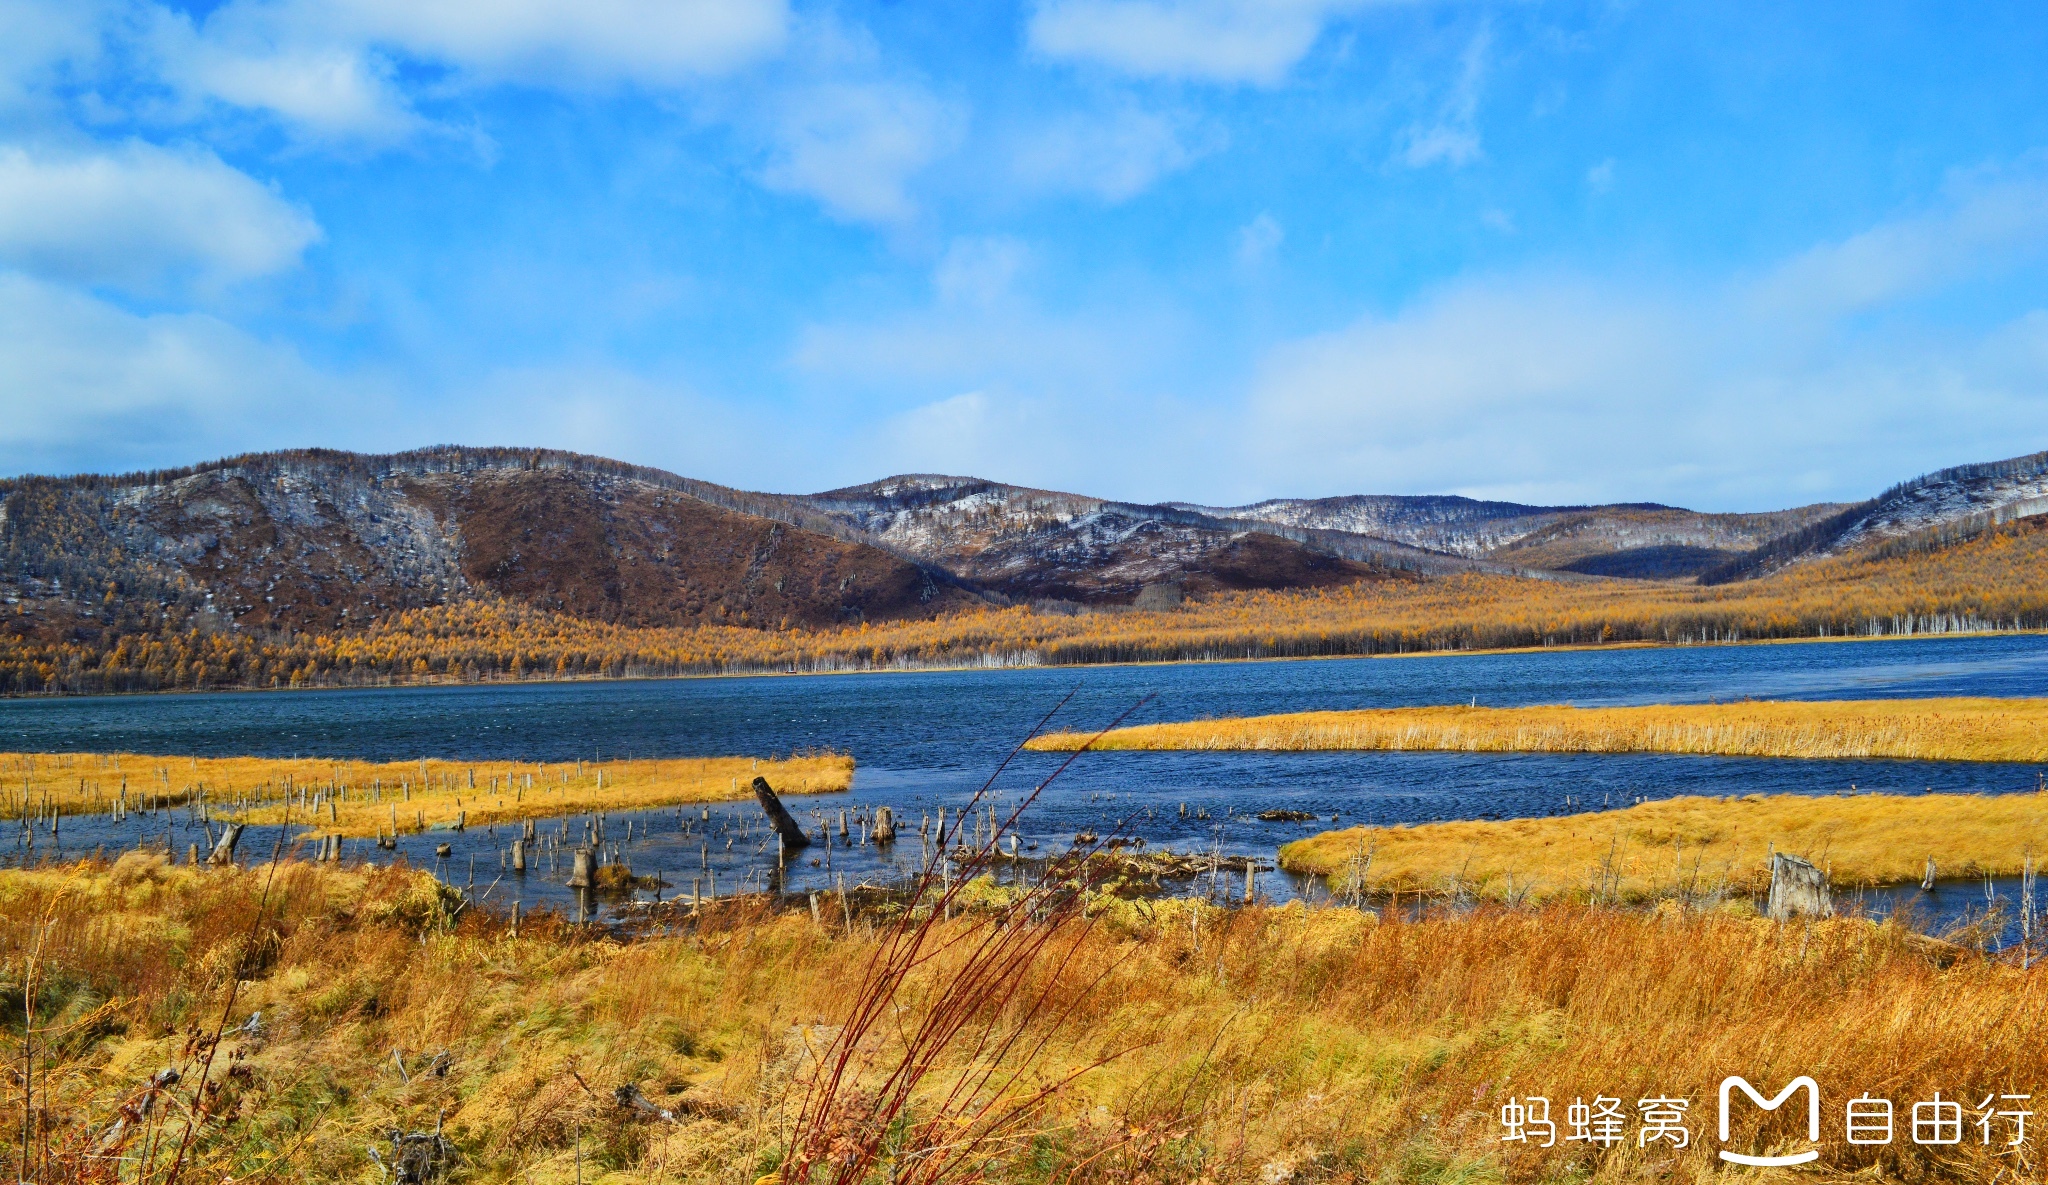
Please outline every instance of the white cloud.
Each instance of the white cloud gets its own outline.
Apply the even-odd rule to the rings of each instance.
[[[1275,84],[1314,46],[1328,20],[1339,14],[1362,7],[1370,0],[1041,0],[1031,18],[1028,36],[1032,49],[1049,57],[1083,61],[1142,76],[1197,79],[1213,82]]]
[[[657,89],[680,87],[735,70],[781,51],[790,21],[786,0],[232,0],[197,22],[165,7],[151,7],[145,38],[161,77],[186,97],[269,112],[305,136],[390,143],[431,125],[413,109],[413,97],[395,81],[401,62],[450,72],[437,86],[488,85],[507,82],[572,89],[628,84]]]
[[[215,316],[188,313],[139,315],[59,284],[0,270],[0,473],[103,472],[176,465],[244,451],[312,445],[386,451],[444,442],[564,447],[661,466],[717,480],[760,485],[763,467],[844,447],[842,443],[773,424],[759,410],[703,399],[684,382],[635,373],[597,362],[446,375],[436,387],[370,372],[338,373],[317,369],[288,346],[259,338]]]
[[[786,0],[456,0],[431,4],[412,0],[297,0],[306,9],[332,12],[335,24],[420,57],[446,61],[490,77],[549,82],[568,77],[594,82],[628,81],[654,87],[735,69],[781,49],[790,19]]]
[[[1588,472],[1613,477],[1612,436],[1638,422],[1637,404],[1655,405],[1670,397],[1669,379],[1694,359],[1680,319],[1658,304],[1592,285],[1533,281],[1463,284],[1391,317],[1366,316],[1345,329],[1283,345],[1270,353],[1255,385],[1251,408],[1260,466],[1266,473],[1293,472],[1312,490],[1332,492],[1416,491],[1556,479],[1576,461],[1602,457]]]
[[[877,320],[816,324],[801,331],[791,359],[799,373],[827,378],[838,389],[879,389],[898,384],[955,386],[980,379],[1041,389],[1067,380],[1097,391],[1115,390],[1118,380],[1137,378],[1133,344],[1114,327],[1080,318],[1048,317],[1009,301],[987,308],[950,307]]]
[[[1262,212],[1239,230],[1237,236],[1237,257],[1240,264],[1246,267],[1257,267],[1269,260],[1284,240],[1284,230],[1270,214]]]
[[[171,150],[133,141],[118,148],[86,155],[34,154],[20,147],[0,147],[0,261],[49,277],[145,290],[183,279],[212,285],[264,275],[295,265],[303,251],[321,237],[313,219],[259,183],[202,149]]]
[[[1010,295],[1015,281],[1030,259],[1030,249],[1022,241],[1006,237],[955,239],[934,271],[933,282],[935,291],[943,303],[990,305]]]
[[[365,392],[349,391],[313,372],[289,349],[261,341],[216,318],[194,314],[135,315],[65,287],[0,271],[0,472],[104,470],[130,465],[177,464],[242,448],[332,442],[318,408],[363,407]]]
[[[986,392],[972,391],[924,404],[890,418],[880,427],[881,452],[900,461],[882,468],[973,474],[1002,473],[1012,464],[1019,431],[1029,426],[1028,409],[993,399]]]
[[[1891,481],[1942,465],[2007,456],[2048,446],[2048,310],[2032,309],[1985,333],[1858,322],[1868,299],[1903,300],[1985,264],[1985,226],[2003,226],[1997,241],[2010,242],[2014,225],[1966,206],[1877,228],[1850,241],[1911,246],[1872,265],[1861,250],[1816,249],[1754,283],[1666,285],[1550,274],[1472,279],[1454,283],[1392,315],[1377,315],[1269,350],[1249,400],[1246,468],[1265,477],[1269,493],[1449,492],[1543,502],[1651,499],[1714,509],[1754,509],[1873,492]],[[1812,261],[1849,258],[1848,281]]]
[[[1775,269],[1758,287],[1754,299],[1767,311],[1804,317],[1829,316],[1871,307],[1950,284],[1965,277],[2006,268],[2048,246],[2048,163],[2037,159],[2016,170],[1957,180],[1949,188],[1948,200],[1937,209],[1887,222],[1838,242],[1818,245]]]
[[[915,216],[916,206],[906,190],[909,179],[956,143],[963,131],[964,114],[918,87],[890,80],[822,82],[796,88],[777,98],[767,131],[772,147],[759,179],[770,188],[814,197],[836,218],[852,222],[903,223]]]
[[[1401,159],[1407,165],[1418,168],[1442,162],[1454,167],[1466,165],[1479,159],[1482,153],[1479,136],[1468,126],[1442,122],[1413,126],[1405,133]]]
[[[100,25],[109,6],[104,0],[68,0],[64,3],[50,3],[43,0],[0,0],[0,113],[31,103],[36,85],[45,82],[62,63],[90,60],[98,53]]]
[[[389,143],[401,140],[428,126],[393,79],[392,63],[365,49],[337,44],[231,49],[214,40],[198,37],[181,20],[162,24],[156,43],[163,76],[184,94],[243,109],[267,112],[303,135],[318,139]]]
[[[687,475],[743,484],[751,480],[758,486],[762,463],[791,451],[828,447],[832,442],[812,439],[801,429],[780,428],[754,408],[730,405],[705,398],[688,383],[673,377],[642,374],[605,362],[587,361],[499,370],[460,381],[461,393],[449,393],[403,418],[411,438],[513,446],[545,445],[664,467]]]
[[[1461,55],[1459,73],[1434,120],[1412,124],[1403,133],[1402,161],[1409,166],[1418,168],[1440,163],[1459,168],[1483,157],[1483,150],[1476,123],[1491,41],[1490,27],[1482,27]]]
[[[1175,498],[1186,486],[1185,464],[1209,455],[1203,436],[1215,427],[1193,409],[1168,401],[1106,401],[1071,392],[1021,393],[974,389],[912,406],[857,434],[860,445],[850,470],[841,474],[847,484],[893,473],[926,472],[973,475],[1022,485],[1139,501]],[[1133,448],[1130,442],[1143,440],[1147,448]],[[843,457],[834,468],[850,469]]]
[[[205,32],[231,41],[379,47],[424,61],[445,64],[487,80],[596,84],[623,82],[662,87],[732,70],[780,50],[790,21],[786,0],[314,0],[235,0],[206,19]]]
[[[972,472],[1009,481],[1131,498],[1171,497],[1192,460],[1229,437],[1208,412],[1173,396],[1171,377],[1190,347],[1170,292],[1143,293],[1121,286],[1112,302],[1050,311],[1016,278],[1031,267],[1029,249],[1007,238],[954,241],[933,273],[934,300],[926,307],[878,316],[851,316],[806,327],[790,359],[790,370],[807,389],[808,424],[829,424],[818,458],[786,469],[830,475],[795,479],[804,489],[859,482],[894,471]]]
[[[1059,116],[1017,137],[1012,163],[1019,180],[1034,188],[1092,194],[1112,203],[1125,201],[1148,188],[1157,178],[1179,170],[1221,145],[1221,135],[1198,132],[1184,118],[1145,110],[1127,102],[1103,110]]]

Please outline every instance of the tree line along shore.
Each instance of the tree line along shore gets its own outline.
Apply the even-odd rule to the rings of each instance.
[[[215,617],[173,606],[147,619],[80,620],[42,628],[0,619],[0,696],[223,688],[278,688],[753,673],[1423,654],[1560,646],[1713,644],[1765,640],[1939,636],[2048,629],[2048,519],[2023,519],[1935,550],[1885,548],[1805,562],[1771,576],[1716,585],[1609,579],[1552,580],[1478,573],[1377,579],[1331,588],[1223,593],[1171,608],[988,606],[919,619],[813,628],[779,623],[638,627],[580,617],[488,596],[390,614],[361,629],[299,632],[238,629]]]

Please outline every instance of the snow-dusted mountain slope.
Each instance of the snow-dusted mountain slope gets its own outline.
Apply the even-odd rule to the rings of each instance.
[[[1843,554],[1915,536],[1946,533],[1957,538],[1997,524],[2048,513],[2048,451],[2000,461],[1965,465],[1937,471],[1896,485],[1867,502],[1855,504],[1766,543],[1701,575],[1702,582],[1717,583],[1769,574],[1787,566],[1823,556]]]
[[[1680,576],[1721,562],[1841,509],[1833,503],[1758,514],[1708,514],[1650,503],[1547,507],[1446,496],[1357,495],[1322,499],[1277,499],[1240,507],[1188,507],[1225,519],[1246,519],[1372,535],[1428,549],[1531,568],[1619,575]]]
[[[1468,570],[1485,565],[1366,535],[1250,520],[1228,520],[1181,507],[1133,504],[1004,484],[970,477],[907,475],[805,497],[803,503],[892,551],[943,567],[984,587],[1013,597],[1098,601],[1128,600],[1147,584],[1182,584],[1189,590],[1315,586],[1372,576]]]

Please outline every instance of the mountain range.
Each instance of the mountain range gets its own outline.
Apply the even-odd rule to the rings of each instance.
[[[1129,503],[964,477],[914,474],[805,496],[749,492],[605,459],[552,450],[449,447],[387,455],[305,450],[246,455],[183,469],[112,476],[24,477],[0,482],[0,636],[51,641],[177,627],[283,634],[356,631],[394,613],[485,597],[620,627],[806,628],[928,618],[978,606],[1026,603],[1052,613],[1131,605],[1157,609],[1223,592],[1417,581],[1473,571],[1570,582],[1609,580],[1721,583],[1759,578],[1817,558],[1908,539],[1934,540],[2048,510],[2048,453],[1943,470],[1901,483],[1867,501],[1741,514],[1707,513],[1648,503],[1543,507],[1449,496],[1358,495],[1225,506]]]

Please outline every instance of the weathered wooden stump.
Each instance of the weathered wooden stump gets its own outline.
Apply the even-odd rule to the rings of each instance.
[[[570,888],[587,889],[594,886],[593,854],[590,848],[579,847],[573,854],[571,875],[566,884]]]
[[[1771,860],[1772,878],[1765,912],[1770,919],[1780,921],[1795,916],[1828,918],[1834,916],[1830,888],[1826,874],[1806,860],[1781,853],[1773,853]]]
[[[523,874],[527,871],[526,838],[514,838],[511,843],[511,866],[514,873]]]
[[[235,847],[243,830],[243,824],[231,823],[226,825],[223,832],[217,841],[209,857],[209,863],[218,867],[233,863]]]
[[[896,837],[896,825],[891,808],[882,805],[875,813],[872,837],[877,844],[893,843]]]
[[[794,850],[808,846],[811,842],[797,822],[789,813],[764,777],[756,776],[752,783],[752,788],[758,802],[780,838],[785,849]]]

